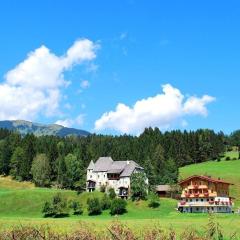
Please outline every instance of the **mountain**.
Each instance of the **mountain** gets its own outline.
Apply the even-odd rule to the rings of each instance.
[[[24,135],[29,134],[27,133],[32,133],[37,136],[47,135],[51,135],[63,137],[73,135],[78,136],[82,136],[84,137],[89,135],[90,133],[86,131],[73,128],[69,128],[56,124],[45,125],[45,124],[34,123],[27,121],[21,120],[17,120],[11,121],[7,120],[5,121],[0,121],[0,128],[9,129],[7,130],[17,131]]]

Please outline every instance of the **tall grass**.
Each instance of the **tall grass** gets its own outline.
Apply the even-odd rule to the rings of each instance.
[[[224,236],[220,225],[216,221],[213,215],[209,215],[209,220],[207,224],[204,229],[197,230],[191,228],[183,230],[183,233],[177,234],[175,230],[171,228],[164,230],[158,227],[153,227],[150,229],[145,229],[141,234],[137,234],[132,231],[127,225],[121,223],[117,220],[113,221],[108,227],[101,232],[97,232],[87,225],[83,225],[78,228],[75,232],[67,233],[58,233],[52,230],[50,227],[46,226],[35,227],[31,226],[24,226],[20,225],[9,230],[0,231],[0,240],[99,240],[97,239],[104,240],[235,240],[239,239],[236,233],[232,233],[232,234],[228,236]]]

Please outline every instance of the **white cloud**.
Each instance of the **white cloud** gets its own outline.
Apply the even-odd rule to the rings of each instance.
[[[110,129],[118,131],[122,133],[131,133],[138,134],[142,132],[146,127],[158,127],[163,130],[170,128],[173,124],[178,123],[187,123],[184,119],[185,116],[191,115],[195,115],[206,116],[208,112],[206,106],[209,103],[215,100],[215,98],[210,96],[206,95],[200,98],[196,97],[189,97],[185,100],[183,95],[179,89],[172,87],[170,84],[162,85],[163,93],[158,95],[137,101],[132,108],[122,103],[118,104],[115,111],[105,112],[95,123],[95,131]]]
[[[60,120],[58,120],[54,123],[60,125],[61,125],[65,127],[73,127],[74,125],[81,126],[82,126],[84,122],[85,114],[81,114],[79,115],[74,119],[69,118]]]
[[[86,88],[90,87],[90,82],[87,80],[83,80],[81,83],[81,87],[82,89],[86,89]]]
[[[207,95],[205,95],[200,99],[198,98],[193,96],[188,98],[186,102],[184,104],[184,110],[186,114],[190,113],[191,114],[207,116],[208,112],[207,111],[207,107],[206,109],[205,105],[215,100],[215,98]]]
[[[92,61],[96,56],[96,52],[98,45],[87,39],[82,39],[75,42],[67,51],[63,56],[57,56],[48,49],[47,47],[43,46],[29,53],[26,59],[5,75],[5,80],[0,85],[0,119],[22,119],[33,120],[41,114],[45,116],[53,115],[59,112],[59,105],[62,98],[61,89],[69,85],[69,83],[64,78],[64,72],[67,70],[71,70],[72,67],[85,61]]]

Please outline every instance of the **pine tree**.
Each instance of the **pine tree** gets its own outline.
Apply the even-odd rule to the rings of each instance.
[[[20,170],[23,163],[25,159],[25,155],[23,149],[21,147],[17,147],[14,152],[11,158],[10,165],[11,168],[10,173],[13,177],[14,178],[19,180],[23,180],[22,179],[20,175]]]

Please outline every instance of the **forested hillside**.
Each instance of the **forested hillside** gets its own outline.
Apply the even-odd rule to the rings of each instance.
[[[225,150],[225,137],[222,132],[216,133],[211,130],[200,130],[187,132],[175,131],[162,133],[157,129],[148,128],[139,136],[131,136],[127,135],[119,136],[91,135],[84,137],[68,137],[64,138],[53,136],[41,136],[37,137],[31,134],[23,136],[17,133],[2,129],[0,131],[0,175],[11,175],[18,180],[30,180],[34,182],[39,186],[47,186],[54,185],[61,188],[78,189],[85,187],[85,175],[87,166],[92,158],[94,161],[101,156],[110,156],[115,160],[124,160],[129,159],[134,160],[145,168],[151,184],[170,183],[176,182],[178,178],[178,168],[189,164],[203,162],[212,159],[218,159]]]

